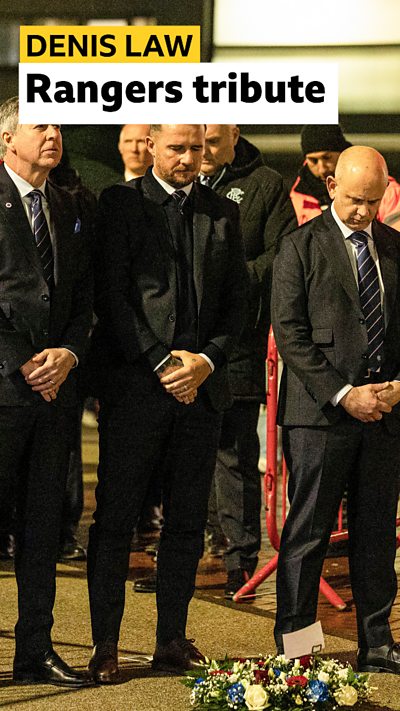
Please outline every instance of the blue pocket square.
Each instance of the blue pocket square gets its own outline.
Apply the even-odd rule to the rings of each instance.
[[[78,216],[76,219],[74,230],[74,234],[76,234],[80,232],[81,226],[81,221]]]

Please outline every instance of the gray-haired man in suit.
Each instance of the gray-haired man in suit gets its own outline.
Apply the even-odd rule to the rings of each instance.
[[[55,590],[55,575],[69,446],[68,434],[76,401],[74,368],[85,349],[92,317],[90,272],[84,220],[72,196],[47,181],[49,171],[58,164],[63,149],[59,125],[18,123],[18,98],[7,100],[0,108],[0,131],[4,163],[0,168],[0,498],[6,501],[13,489],[17,493],[17,546],[15,568],[18,590],[19,618],[16,627],[16,651],[14,663],[14,680],[21,683],[48,683],[73,687],[85,686],[90,682],[84,675],[73,670],[54,652],[50,637]]]

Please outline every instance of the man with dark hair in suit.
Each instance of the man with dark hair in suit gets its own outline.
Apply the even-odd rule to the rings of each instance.
[[[154,125],[146,142],[155,163],[143,178],[107,189],[100,200],[97,238],[99,251],[96,309],[99,321],[94,337],[104,366],[99,418],[100,452],[95,523],[91,528],[88,555],[88,576],[95,649],[89,667],[99,683],[112,683],[118,679],[117,645],[122,616],[131,536],[153,468],[163,454],[166,462],[163,498],[165,521],[161,535],[157,569],[157,643],[152,668],[183,673],[205,659],[186,634],[188,606],[193,593],[198,561],[202,554],[209,490],[220,432],[221,412],[232,403],[226,373],[226,361],[239,336],[246,309],[247,279],[237,207],[196,182],[203,154],[205,129],[203,125]]]
[[[400,399],[400,249],[398,232],[374,219],[388,183],[387,167],[383,157],[372,148],[357,146],[344,150],[338,160],[335,176],[328,176],[327,185],[332,201],[332,207],[284,239],[274,265],[272,296],[272,321],[277,344],[285,364],[280,390],[278,420],[283,426],[283,450],[290,472],[289,487],[290,511],[283,530],[277,576],[277,612],[275,634],[278,649],[282,652],[282,634],[300,629],[315,622],[319,580],[332,526],[346,487],[348,491],[349,562],[352,588],[356,606],[359,644],[358,670],[400,673],[400,648],[393,641],[389,623],[390,612],[397,590],[394,562],[396,547],[396,517],[400,463],[399,441],[400,427],[399,408],[395,406]]]
[[[16,652],[14,662],[14,680],[21,683],[48,683],[80,688],[91,683],[86,676],[71,669],[53,650],[50,636],[55,592],[55,577],[62,507],[68,459],[70,422],[76,401],[74,369],[85,350],[92,316],[90,267],[84,221],[72,196],[47,181],[49,172],[59,161],[63,152],[59,125],[18,124],[18,98],[7,100],[0,108],[0,128],[4,162],[0,169],[0,279],[1,283],[0,318],[0,500],[7,500],[12,490],[16,491],[17,505],[15,570],[18,588],[19,617],[16,627]]]

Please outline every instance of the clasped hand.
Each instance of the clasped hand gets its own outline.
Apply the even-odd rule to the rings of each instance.
[[[56,399],[59,388],[66,379],[71,369],[75,364],[75,359],[71,352],[64,348],[48,348],[35,355],[19,368],[26,382],[35,392],[39,392],[48,403]]]
[[[196,353],[192,353],[185,350],[175,350],[171,352],[173,356],[179,357],[183,361],[183,366],[167,370],[160,380],[166,391],[173,395],[179,402],[186,404],[194,402],[199,387],[212,372],[209,364],[203,357]]]
[[[391,413],[392,407],[400,401],[400,382],[394,381],[393,382],[377,383],[373,383],[353,388],[341,399],[340,403],[349,414],[355,418],[363,422],[370,422],[382,420],[383,413]]]

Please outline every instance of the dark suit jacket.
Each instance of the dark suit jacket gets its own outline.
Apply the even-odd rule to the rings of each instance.
[[[67,347],[81,359],[86,348],[92,315],[92,287],[88,243],[84,216],[79,213],[74,198],[66,191],[47,182],[51,218],[53,226],[52,237],[55,268],[55,285],[50,298],[48,285],[44,279],[39,256],[30,225],[17,189],[2,164],[0,168],[0,405],[29,405],[42,398],[25,383],[19,368],[36,353],[48,347]],[[74,369],[61,387],[56,401],[60,404],[69,405],[75,403]]]
[[[107,364],[101,373],[102,396],[119,399],[130,387],[143,395],[147,387],[160,387],[152,370],[148,352],[155,348],[168,354],[173,343],[176,317],[176,266],[163,206],[168,197],[149,171],[144,177],[105,190],[100,199],[96,241],[98,247],[96,302],[95,309],[100,321],[94,333],[93,362]],[[194,184],[193,245],[193,273],[198,307],[197,352],[204,352],[212,357],[218,353],[221,363],[225,363],[241,331],[246,310],[248,280],[240,232],[238,209],[231,201],[220,198],[211,190],[199,184]],[[228,407],[231,401],[225,366],[221,365],[204,383],[212,405],[218,411]]]
[[[277,345],[285,364],[281,385],[278,413],[279,424],[306,426],[328,425],[344,415],[344,408],[331,406],[330,399],[346,384],[361,385],[367,372],[367,332],[360,304],[357,285],[342,235],[329,209],[282,240],[281,248],[274,265],[272,296],[272,322]],[[384,306],[386,327],[384,346],[384,359],[380,375],[381,382],[396,378],[400,370],[400,300],[399,287],[400,245],[399,232],[374,220],[372,229],[376,244],[385,292]]]

